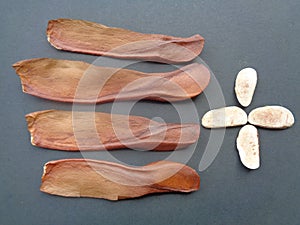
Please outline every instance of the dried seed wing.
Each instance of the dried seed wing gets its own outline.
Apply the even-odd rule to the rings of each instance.
[[[162,151],[173,150],[185,147],[194,143],[198,140],[200,133],[200,128],[198,124],[192,123],[181,124],[161,123],[149,119],[144,117],[136,116],[130,116],[97,112],[79,112],[52,110],[48,110],[31,113],[25,116],[28,124],[28,129],[31,135],[32,144],[40,147],[59,150],[72,151],[101,150],[109,150],[127,148]]]
[[[88,21],[62,18],[62,19],[51,20],[48,22],[47,33],[47,38],[51,45],[60,50],[63,50],[88,54],[109,56],[118,58],[135,59],[168,63],[178,63],[191,61],[201,53],[204,45],[204,38],[198,34],[187,38],[175,37],[158,34],[145,34],[119,28],[110,27],[93,22]]]
[[[68,197],[80,197],[101,198],[111,200],[116,200],[134,198],[155,193],[178,192],[190,192],[198,190],[200,185],[200,178],[196,171],[185,165],[178,163],[167,161],[160,161],[141,167],[130,167],[110,162],[85,159],[66,159],[64,160],[51,161],[45,164],[42,179],[42,183],[40,189],[43,192],[50,194]]]
[[[136,100],[146,99],[158,101],[178,101],[192,98],[200,94],[208,85],[210,78],[210,72],[204,65],[196,63],[191,64],[170,72],[160,73],[143,73],[138,71],[118,68],[110,68],[91,65],[85,62],[44,58],[25,60],[18,62],[13,65],[22,82],[22,87],[24,92],[38,97],[64,102],[89,103],[101,103],[117,101]]]

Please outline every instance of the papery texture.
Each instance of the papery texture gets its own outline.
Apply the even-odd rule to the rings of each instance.
[[[193,36],[185,38],[168,36],[159,34],[144,34],[120,28],[109,27],[98,23],[81,20],[69,19],[60,18],[62,19],[51,20],[48,22],[47,33],[48,40],[54,47],[58,49],[82,53],[97,55],[102,55],[111,57],[131,59],[137,59],[169,63],[177,63],[190,61],[200,54],[204,45],[204,38],[197,34]]]
[[[31,140],[32,144],[40,147],[52,149],[69,151],[100,150],[108,150],[124,148],[140,149],[161,151],[182,148],[194,143],[198,140],[200,133],[200,128],[198,124],[191,123],[181,124],[161,123],[144,117],[136,116],[130,116],[97,112],[84,112],[49,110],[30,113],[26,117],[28,125],[28,129],[31,135]]]

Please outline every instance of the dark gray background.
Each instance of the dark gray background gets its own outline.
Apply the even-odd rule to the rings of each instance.
[[[1,105],[0,116],[1,129],[0,142],[0,176],[1,180],[0,193],[0,225],[24,224],[178,224],[299,224],[300,194],[300,162],[299,128],[297,120],[300,116],[299,95],[300,78],[299,70],[300,4],[298,0],[242,1],[238,0],[220,1],[203,0],[185,1],[98,1],[29,1],[13,0],[0,2],[0,61],[1,65],[0,96]],[[61,17],[90,20],[112,26],[125,28],[147,33],[162,33],[177,36],[188,36],[199,33],[207,39],[201,58],[208,63],[221,85],[227,105],[237,105],[233,90],[236,73],[245,66],[252,66],[258,70],[259,80],[253,102],[247,111],[255,107],[270,104],[277,104],[285,106],[295,113],[296,123],[291,129],[277,131],[259,129],[261,145],[261,169],[250,172],[241,165],[235,146],[238,128],[228,129],[221,150],[213,164],[205,171],[200,173],[201,179],[201,189],[191,194],[170,194],[149,196],[137,199],[114,202],[99,199],[67,198],[47,195],[39,191],[43,163],[53,159],[81,157],[81,153],[70,153],[41,149],[31,146],[24,115],[30,112],[45,109],[71,109],[71,104],[57,103],[22,94],[20,82],[11,66],[14,62],[24,59],[38,57],[47,57],[71,59],[91,62],[97,57],[59,51],[50,46],[46,39],[45,32],[48,20]],[[132,113],[151,117],[160,116],[169,122],[176,122],[178,118],[171,105],[148,102],[140,102],[135,107]],[[140,152],[129,150],[113,151],[115,157],[130,163],[141,164],[164,158],[168,153]],[[188,165],[197,169],[209,135],[209,130],[202,129],[202,133],[195,152]],[[208,109],[206,98],[202,95],[194,100],[201,118]],[[144,63],[140,68],[154,71],[164,66]],[[109,111],[110,104],[96,107],[100,111]]]

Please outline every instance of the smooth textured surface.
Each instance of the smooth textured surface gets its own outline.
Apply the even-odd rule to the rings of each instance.
[[[259,144],[259,137],[258,133],[257,128],[251,125],[245,125],[240,129],[236,142],[237,149],[239,153],[240,159],[243,165],[248,168],[251,169],[258,169],[260,165],[260,160],[259,153],[260,155]]]
[[[237,75],[235,83],[235,91],[237,99],[242,106],[247,108],[250,104],[252,100],[255,90],[257,83],[257,72],[252,68],[245,68],[240,71]]]
[[[1,133],[0,138],[0,173],[1,189],[0,223],[8,225],[20,224],[43,225],[62,224],[66,225],[131,224],[199,224],[203,225],[220,224],[298,224],[300,220],[299,210],[300,206],[299,190],[300,186],[300,152],[299,133],[300,103],[299,88],[300,84],[299,67],[300,49],[299,42],[300,30],[299,17],[300,5],[298,0],[281,1],[277,0],[263,1],[234,0],[224,1],[219,0],[163,1],[134,1],[124,0],[112,1],[92,0],[87,3],[78,0],[70,1],[63,0],[50,2],[13,0],[0,2],[1,51],[0,114]],[[226,129],[226,135],[219,154],[211,166],[201,174],[201,190],[187,195],[176,194],[156,195],[143,198],[118,202],[90,199],[69,199],[47,195],[39,191],[42,167],[47,161],[63,158],[82,157],[80,153],[49,151],[31,146],[24,115],[30,112],[54,108],[64,110],[71,110],[71,104],[58,103],[41,99],[22,93],[20,80],[11,66],[15,62],[28,58],[46,57],[85,61],[91,63],[96,57],[87,55],[58,51],[47,42],[45,31],[49,20],[62,17],[91,20],[115,27],[123,27],[140,32],[151,33],[165,33],[175,36],[189,36],[199,32],[206,40],[201,57],[208,63],[221,85],[227,105],[238,105],[234,92],[234,83],[236,75],[243,67],[254,67],[259,73],[259,80],[252,103],[245,111],[266,105],[283,105],[293,112],[296,120],[294,126],[285,130],[270,130],[258,128],[261,142],[261,168],[254,171],[247,170],[240,162],[235,143],[239,128]],[[170,104],[147,102],[140,102],[132,109],[132,114],[149,117],[161,117],[167,122],[179,122],[179,118],[174,108]],[[131,150],[113,151],[113,156],[132,165],[142,165],[165,158],[171,153],[149,152],[136,152]],[[201,129],[201,135],[196,150],[188,164],[196,170],[209,138],[210,129]],[[140,63],[129,68],[149,72],[159,72],[175,69],[163,65],[150,63]],[[200,118],[210,109],[203,94],[194,99]],[[111,104],[106,104],[95,108],[99,111],[109,112]]]
[[[251,111],[248,116],[248,121],[249,123],[260,127],[272,129],[285,129],[290,127],[294,125],[295,119],[291,111],[283,106],[278,106],[275,105],[271,106],[265,106],[256,108]]]
[[[236,106],[229,106],[220,108],[216,109],[213,109],[204,114],[204,115],[201,120],[201,123],[203,127],[208,128],[217,128],[232,127],[245,125],[247,122],[247,116],[246,112],[242,109]]]

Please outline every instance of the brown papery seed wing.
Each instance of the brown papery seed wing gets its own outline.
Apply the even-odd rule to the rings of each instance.
[[[198,124],[189,123],[185,124],[169,124],[157,122],[144,117],[102,113],[98,112],[80,112],[49,110],[31,113],[25,116],[28,124],[28,129],[31,135],[31,140],[32,144],[40,147],[52,149],[69,151],[100,150],[108,150],[124,148],[155,150],[161,151],[172,150],[185,147],[196,142],[200,134],[200,128]]]
[[[64,159],[66,160],[51,161],[45,164],[40,190],[50,194],[68,197],[81,197],[102,198],[110,200],[116,200],[134,198],[154,193],[173,192],[190,192],[198,190],[200,185],[200,178],[196,171],[185,165],[178,163],[167,161],[160,161],[141,167],[131,167],[109,162],[84,159]]]
[[[158,34],[145,34],[119,28],[110,27],[100,24],[83,20],[65,19],[57,19],[48,21],[47,34],[48,41],[57,49],[75,52],[97,55],[103,55],[111,57],[131,59],[138,59],[150,61],[154,61],[168,63],[178,63],[190,61],[192,60],[200,54],[204,45],[204,38],[197,34],[187,38],[175,37]]]
[[[160,101],[175,101],[184,100],[199,95],[208,85],[210,78],[210,72],[204,65],[195,63],[183,67],[174,71],[162,73],[144,73],[132,70],[94,66],[84,62],[44,58],[39,58],[35,59],[31,59],[18,62],[13,65],[22,82],[23,92],[36,96],[47,99],[65,102],[88,103],[102,103],[115,101],[134,100],[146,99]]]

